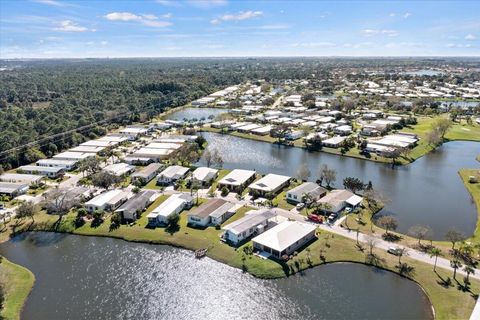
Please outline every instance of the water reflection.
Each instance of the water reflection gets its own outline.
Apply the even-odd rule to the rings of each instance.
[[[417,285],[391,273],[357,264],[336,264],[319,267],[308,271],[304,275],[275,280],[260,280],[235,269],[209,259],[196,260],[191,252],[169,247],[130,243],[114,239],[76,236],[68,235],[56,244],[37,246],[38,242],[46,243],[52,235],[38,232],[1,245],[0,253],[32,270],[36,276],[36,283],[23,312],[23,319],[253,319],[432,319],[428,300]],[[29,241],[33,236],[37,241]]]
[[[430,226],[434,231],[434,239],[442,239],[447,230],[454,227],[468,235],[473,233],[476,222],[476,209],[458,174],[458,169],[479,167],[475,158],[480,152],[480,143],[461,141],[447,143],[437,150],[406,166],[398,166],[392,169],[390,164],[382,164],[319,152],[310,152],[299,148],[280,146],[258,141],[243,139],[234,136],[211,133],[203,133],[209,143],[208,148],[216,148],[221,152],[225,168],[232,169],[236,168],[253,169],[263,173],[269,172],[294,176],[301,163],[307,163],[312,174],[310,180],[315,181],[318,176],[318,168],[324,163],[338,171],[335,186],[342,187],[343,178],[350,176],[357,177],[365,182],[372,181],[375,188],[379,190],[388,201],[385,210],[397,216],[399,220],[399,231],[406,232],[410,226],[417,224]],[[205,163],[200,159],[200,165]]]

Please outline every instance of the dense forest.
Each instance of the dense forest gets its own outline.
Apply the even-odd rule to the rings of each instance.
[[[146,120],[170,107],[176,107],[230,85],[239,83],[248,79],[263,79],[274,82],[281,79],[325,79],[331,75],[331,71],[340,68],[348,73],[349,68],[380,68],[393,70],[404,67],[449,65],[478,66],[478,61],[433,59],[405,59],[297,58],[252,58],[164,59],[98,59],[42,60],[21,61],[17,60],[0,60],[0,164],[5,168],[35,161],[39,158],[51,155],[87,140],[105,134],[109,125],[128,124]],[[6,153],[5,151],[39,140],[39,144]]]

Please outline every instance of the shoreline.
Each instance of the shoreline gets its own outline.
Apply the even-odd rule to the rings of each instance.
[[[220,256],[211,250],[206,254],[209,258],[233,267],[260,279],[275,279],[288,277],[312,268],[331,263],[356,263],[377,268],[394,273],[418,284],[425,293],[438,319],[446,319],[461,316],[456,312],[473,311],[474,303],[465,310],[446,309],[442,302],[445,298],[442,288],[438,283],[430,265],[416,261],[407,257],[401,259],[425,275],[414,274],[410,275],[401,274],[395,267],[398,258],[387,253],[380,249],[374,249],[374,253],[384,261],[379,264],[373,264],[365,261],[365,256],[355,248],[355,241],[339,236],[321,230],[318,240],[314,241],[310,246],[313,252],[320,247],[323,241],[331,241],[331,245],[325,248],[327,260],[322,261],[316,256],[312,257],[312,263],[303,265],[292,273],[286,274],[278,262],[260,260],[256,257],[248,257],[248,261],[264,265],[264,271],[249,267],[246,271],[241,264],[230,256]],[[99,233],[89,227],[90,230],[41,230],[36,228],[31,230],[23,230],[16,235],[26,234],[37,231],[61,233],[82,236],[107,237],[130,242],[152,245],[166,245],[190,251],[197,249],[194,245],[186,245],[172,240],[166,241],[161,239],[133,238],[124,233],[114,234]],[[464,303],[469,302],[469,297],[455,288],[451,288],[446,293],[446,297],[453,295],[450,299],[466,299]],[[439,278],[452,276],[449,271],[437,268]],[[472,279],[472,290],[480,290],[480,281]],[[299,259],[306,257],[306,251],[304,250],[298,254]],[[241,248],[233,250],[237,253],[241,252]],[[287,263],[291,268],[294,264]],[[156,231],[161,234],[161,229]],[[299,260],[295,257],[292,261]],[[282,275],[277,271],[282,270]]]

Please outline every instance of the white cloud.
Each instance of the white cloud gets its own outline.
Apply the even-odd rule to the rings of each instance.
[[[473,46],[469,43],[470,44],[453,43],[448,43],[446,46],[449,48],[470,48]]]
[[[93,29],[90,30],[86,27],[80,26],[80,25],[70,20],[63,20],[65,21],[61,21],[58,25],[59,26],[53,29],[57,31],[70,32],[83,32],[90,31],[94,32],[97,30]]]
[[[167,21],[159,21],[157,16],[150,14],[146,14],[138,15],[133,13],[127,12],[113,12],[104,16],[107,20],[114,21],[121,21],[128,22],[132,21],[137,22],[150,27],[166,27],[172,25],[172,23]],[[164,18],[171,17],[171,14],[167,14],[162,16]]]
[[[172,16],[172,13],[166,13],[167,14],[163,14],[161,17],[161,18],[168,19],[172,18],[173,14]]]
[[[103,46],[104,46],[108,45],[108,41],[101,41],[100,45],[101,44]]]
[[[223,21],[241,21],[250,19],[258,17],[263,15],[263,11],[254,11],[248,10],[250,11],[241,11],[236,14],[226,14],[218,18],[216,18],[210,21],[213,24],[219,24]]]
[[[128,12],[113,12],[104,16],[107,20],[116,21],[137,21],[142,19],[142,17],[138,15]]]
[[[395,17],[396,15],[396,13],[390,13],[389,16],[391,17]]]
[[[410,12],[407,12],[403,14],[403,18],[407,19],[408,18],[412,15]]]
[[[468,41],[476,40],[477,38],[476,36],[472,34],[469,34],[465,36],[465,40],[470,40]]]
[[[385,35],[389,37],[394,37],[398,36],[398,31],[394,30],[384,29],[365,29],[361,31],[364,36],[369,37],[377,35]]]

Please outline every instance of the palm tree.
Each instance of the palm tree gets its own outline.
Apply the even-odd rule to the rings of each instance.
[[[454,258],[454,260],[451,260],[450,263],[451,267],[454,269],[453,278],[456,279],[456,273],[457,269],[458,269],[462,267],[462,263],[458,260],[456,259],[458,258]]]
[[[465,265],[464,269],[463,270],[467,275],[466,280],[465,278],[465,283],[469,283],[469,275],[471,274],[475,274],[475,269],[470,265]]]
[[[433,271],[436,271],[436,267],[438,256],[440,256],[442,252],[440,252],[442,251],[438,248],[435,247],[430,250],[430,257],[436,256],[435,257],[435,259]]]
[[[399,265],[401,265],[401,259],[403,255],[407,255],[408,251],[407,253],[407,248],[403,247],[402,248],[398,248],[397,250],[397,254],[399,259],[398,262],[399,260]]]

